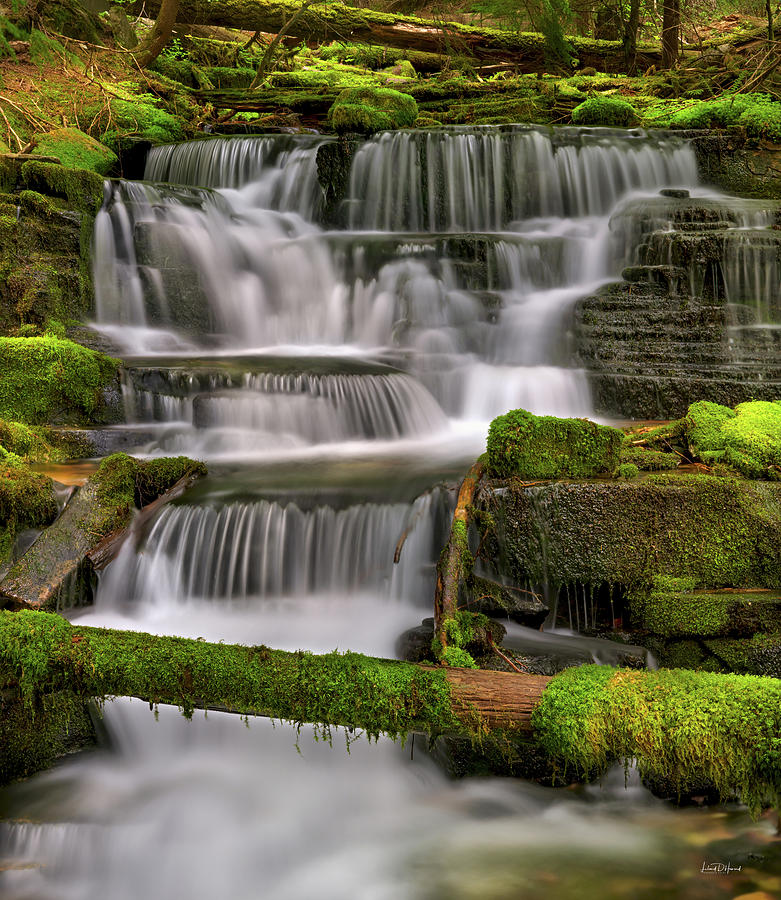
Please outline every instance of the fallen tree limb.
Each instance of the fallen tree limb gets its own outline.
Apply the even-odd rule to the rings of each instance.
[[[315,4],[300,14],[287,33],[303,40],[320,42],[334,40],[369,43],[433,53],[450,53],[515,62],[520,71],[533,72],[546,69],[549,56],[544,37],[535,33],[522,33],[470,26],[449,22],[440,22],[346,6],[341,3]],[[177,22],[187,25],[211,25],[278,34],[301,8],[301,4],[288,0],[261,3],[254,0],[212,0],[205,4],[192,0],[181,0]],[[620,42],[577,38],[569,38],[580,67],[593,66],[602,71],[617,72],[626,70],[625,56]],[[661,49],[656,46],[639,46],[637,54],[637,67],[644,68],[661,63]],[[157,16],[162,0],[145,0],[146,15]],[[138,2],[133,8],[138,12],[142,5]]]
[[[680,670],[638,671],[591,665],[570,669],[552,678],[511,673],[428,667],[348,653],[317,655],[145,634],[74,626],[57,615],[31,611],[0,612],[0,689],[15,685],[18,697],[33,710],[40,696],[63,689],[76,697],[130,696],[179,706],[189,716],[195,707],[365,730],[371,737],[384,733],[395,737],[415,730],[433,734],[463,734],[478,738],[499,728],[501,735],[530,733],[550,756],[561,760],[578,773],[597,773],[616,758],[636,759],[641,772],[682,788],[703,777],[714,783],[724,796],[739,794],[755,813],[765,803],[778,803],[781,787],[781,680]]]

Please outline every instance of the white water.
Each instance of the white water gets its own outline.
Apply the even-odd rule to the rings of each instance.
[[[153,359],[138,363],[125,389],[133,416],[162,430],[149,452],[188,452],[234,465],[134,534],[100,582],[97,604],[80,622],[294,649],[349,649],[390,656],[398,634],[430,613],[433,574],[452,495],[408,487],[421,472],[429,485],[476,457],[491,417],[519,405],[540,413],[583,415],[591,410],[587,384],[569,362],[567,327],[573,303],[617,272],[624,259],[607,236],[611,209],[629,192],[696,183],[693,155],[683,146],[642,136],[517,128],[454,134],[382,136],[366,144],[354,162],[347,212],[353,230],[325,233],[317,222],[319,203],[312,176],[317,140],[218,141],[153,151],[147,174],[181,186],[121,184],[95,223],[98,325],[128,350],[182,366],[155,378]],[[298,755],[291,729],[212,714],[189,723],[162,709],[159,722],[138,702],[115,702],[105,708],[114,753],[75,762],[33,781],[19,801],[19,814],[41,820],[4,826],[4,851],[18,868],[0,873],[0,886],[10,898],[204,898],[412,898],[625,897],[627,881],[606,885],[604,870],[629,878],[668,863],[675,845],[664,836],[671,816],[637,786],[587,790],[581,798],[514,782],[448,782],[432,764],[386,741],[345,750],[302,738]],[[419,166],[424,143],[430,187],[424,196]],[[575,882],[565,872],[571,863],[581,871]],[[358,371],[361,358],[379,371]]]

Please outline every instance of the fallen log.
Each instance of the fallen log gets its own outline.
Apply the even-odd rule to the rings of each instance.
[[[536,72],[550,67],[550,53],[542,34],[514,32],[425,19],[346,6],[341,3],[312,5],[301,13],[287,33],[302,40],[322,42],[336,40],[376,44],[431,53],[451,53],[514,63],[520,72]],[[208,25],[274,33],[281,31],[300,10],[301,4],[288,0],[261,3],[254,0],[211,0],[206,4],[191,0],[182,0],[176,22],[186,25]],[[621,42],[569,37],[579,67],[597,67],[600,71],[617,72],[626,71],[625,55]],[[655,45],[640,45],[635,66],[643,68],[661,64],[661,48]],[[157,16],[162,0],[144,0],[145,15]],[[132,9],[139,14],[143,4],[138,0]]]
[[[105,459],[95,474],[73,496],[60,517],[43,533],[11,568],[0,584],[0,606],[53,610],[87,604],[92,600],[92,575],[111,561],[124,540],[137,508],[145,518],[179,495],[206,471],[204,465],[182,457],[141,462],[123,454],[116,454]]]
[[[42,695],[65,690],[75,697],[129,696],[178,706],[189,716],[196,707],[360,729],[375,737],[382,733],[395,737],[416,730],[436,734],[465,734],[477,740],[496,733],[505,738],[531,734],[547,753],[580,774],[600,772],[611,760],[635,758],[642,773],[681,787],[703,777],[714,783],[723,796],[739,795],[755,814],[765,803],[778,803],[781,793],[781,680],[680,670],[638,671],[591,665],[570,669],[554,677],[424,666],[348,653],[312,654],[119,631],[75,626],[54,613],[0,611],[0,690],[13,685],[22,701],[32,710]]]

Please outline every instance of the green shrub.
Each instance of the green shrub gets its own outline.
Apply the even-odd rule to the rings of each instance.
[[[401,128],[412,127],[418,115],[418,108],[415,99],[409,95],[387,88],[347,88],[341,92],[327,114],[329,123],[338,134],[352,133],[369,135],[379,131]]]
[[[586,478],[613,471],[618,467],[623,434],[616,429],[599,425],[586,419],[566,419],[549,416],[538,417],[524,410],[515,410],[495,419],[490,425],[487,446],[488,465],[489,473],[495,477],[509,477],[515,475],[531,478],[553,479],[558,478]]]
[[[585,126],[613,126],[628,127],[638,123],[638,114],[632,105],[625,101],[611,96],[596,96],[588,99],[576,107],[572,113],[573,124]]]

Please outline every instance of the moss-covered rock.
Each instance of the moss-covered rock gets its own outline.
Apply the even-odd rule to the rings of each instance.
[[[93,171],[101,175],[106,175],[112,172],[118,163],[118,158],[109,148],[75,128],[58,128],[37,139],[37,152],[43,155],[56,157],[65,167]]]
[[[409,95],[387,88],[348,88],[341,92],[330,109],[328,115],[329,125],[339,134],[351,133],[369,135],[379,131],[401,128],[412,127],[418,115],[418,108],[415,99]]]
[[[548,582],[553,585],[645,585],[661,572],[673,577],[693,577],[701,586],[781,588],[781,557],[777,551],[781,529],[781,485],[708,475],[653,474],[634,481],[559,483],[524,487],[510,480],[501,493],[487,493],[480,503],[493,514],[497,544],[493,557],[503,573],[517,584]]]
[[[18,531],[27,528],[40,528],[52,522],[56,517],[58,510],[51,479],[41,474],[34,472],[18,457],[3,450],[0,454],[0,562],[5,562],[8,558]]]
[[[773,480],[781,480],[781,401],[753,401],[740,404],[733,410],[721,405],[703,401],[691,405],[683,422],[690,446],[700,459],[707,463],[722,462],[749,478],[767,478]]]
[[[519,476],[529,478],[586,478],[613,471],[618,464],[623,435],[616,429],[599,425],[586,419],[565,419],[549,416],[536,416],[524,410],[514,410],[493,420],[489,429],[487,448],[489,474],[494,477]]]
[[[600,95],[591,97],[575,107],[572,113],[573,124],[585,126],[608,126],[629,127],[636,124],[639,120],[638,114],[632,105],[624,100],[611,96]]]
[[[121,410],[117,408],[118,396],[106,401],[117,388],[119,362],[73,342],[49,336],[22,338],[0,337],[0,418],[30,424],[46,424],[54,422],[89,422],[116,421],[121,415]]]

